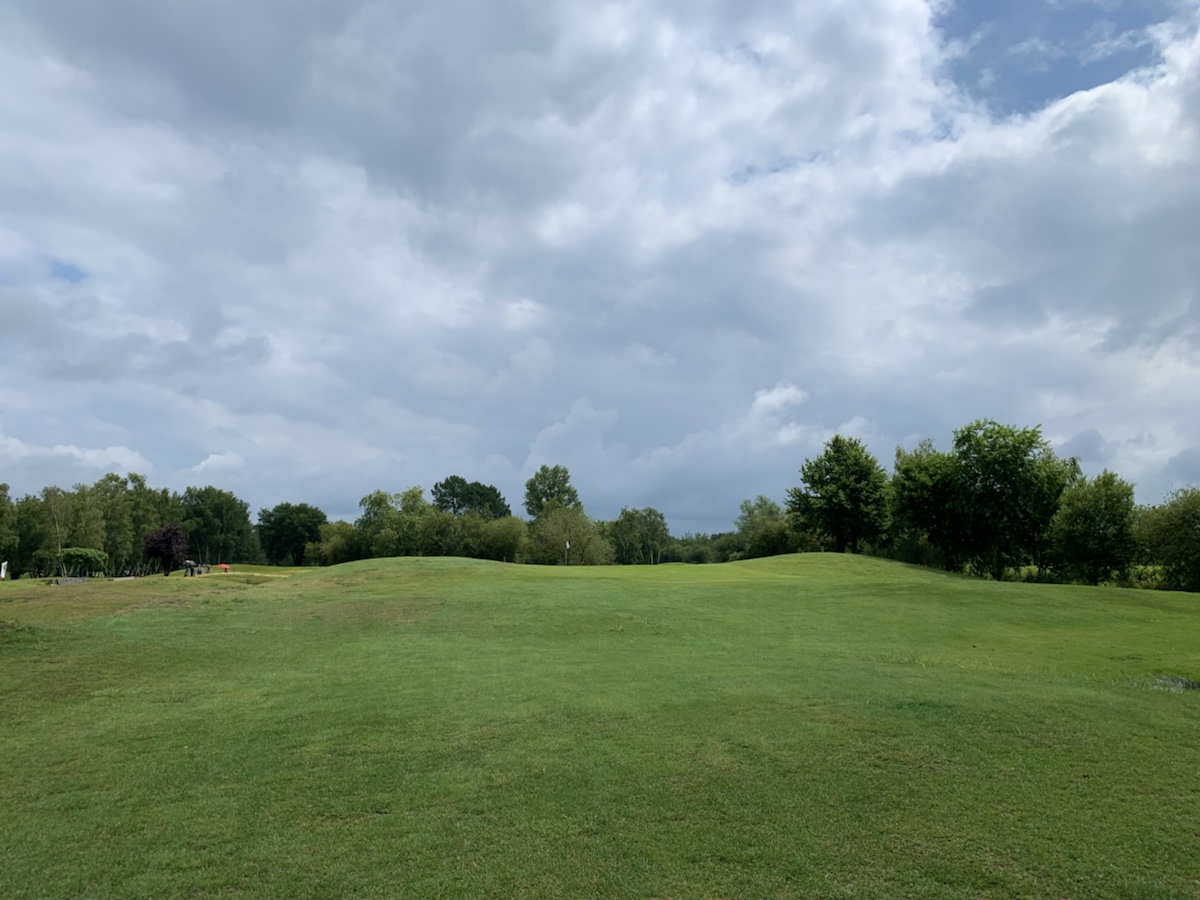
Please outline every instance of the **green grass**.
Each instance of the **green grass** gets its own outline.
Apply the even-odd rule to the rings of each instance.
[[[1200,897],[1200,690],[1164,691],[1159,675],[1200,681],[1200,596],[977,581],[878,560],[815,554],[709,567],[558,569],[439,559],[376,560],[339,567],[57,586],[21,581],[0,587],[0,896],[829,897]]]

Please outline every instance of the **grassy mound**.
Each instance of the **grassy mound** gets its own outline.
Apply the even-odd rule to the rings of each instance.
[[[443,559],[374,560],[327,569],[59,586],[19,582],[0,585],[0,895],[433,896],[1051,896],[1200,897],[1200,692],[1185,687],[1200,681],[1200,602],[1192,595],[982,582],[873,559],[815,554],[706,567],[562,569]]]

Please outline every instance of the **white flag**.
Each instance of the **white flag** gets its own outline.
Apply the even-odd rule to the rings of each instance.
[[[570,543],[568,539],[566,542],[566,549],[570,550]]]
[[[0,581],[6,580],[8,563],[9,562],[5,561],[0,564]]]

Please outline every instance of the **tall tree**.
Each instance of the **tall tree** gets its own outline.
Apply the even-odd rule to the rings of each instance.
[[[86,484],[76,484],[71,492],[67,493],[69,525],[67,543],[76,548],[102,549],[105,536],[105,497],[101,492]]]
[[[15,577],[24,574],[43,574],[53,570],[53,560],[58,550],[48,524],[43,502],[39,496],[26,495],[14,504],[13,519],[13,529],[18,540],[11,566]],[[47,550],[52,545],[55,549]]]
[[[316,561],[321,565],[335,565],[365,558],[369,555],[367,549],[363,547],[359,533],[351,523],[340,520],[320,526],[320,540],[306,554],[307,559]]]
[[[796,549],[791,531],[782,507],[775,501],[763,495],[740,502],[738,515],[735,520],[736,531],[731,534],[714,536],[716,543],[714,548],[717,560],[767,557],[791,552]]]
[[[607,526],[607,536],[613,547],[616,563],[621,564],[656,564],[662,561],[663,554],[668,548],[672,540],[665,518],[661,512],[651,507],[641,509],[622,508],[618,517]]]
[[[888,481],[886,473],[875,458],[858,439],[836,435],[827,442],[821,455],[805,461],[800,470],[803,487],[788,490],[788,511],[803,518],[830,536],[837,552],[857,551],[861,542],[877,542],[885,533],[888,517]]]
[[[461,476],[453,475],[434,485],[431,491],[434,505],[437,509],[457,515],[474,514],[486,519],[495,519],[511,515],[511,511],[503,496],[496,487],[476,481],[469,482]]]
[[[133,574],[140,570],[140,561],[143,556],[142,535],[135,535],[132,517],[132,502],[127,478],[110,472],[96,482],[92,489],[98,498],[102,508],[103,528],[103,550],[107,558],[107,571],[113,575]]]
[[[908,561],[940,565],[950,571],[961,572],[970,554],[968,511],[959,498],[957,462],[952,454],[936,451],[931,440],[925,439],[912,451],[896,450],[894,473],[891,481],[893,527],[898,545],[907,546]]]
[[[15,508],[9,494],[10,489],[8,483],[0,483],[0,561],[9,561],[17,549],[19,540],[15,527]]]
[[[956,506],[965,521],[970,561],[977,572],[987,572],[999,581],[1008,569],[1035,560],[1047,541],[1049,525],[1068,482],[1079,470],[1074,460],[1060,461],[1036,428],[1020,429],[981,419],[955,431]]]
[[[211,562],[247,562],[250,556],[252,527],[248,504],[230,492],[212,486],[187,488],[180,499],[184,515],[183,524],[191,549],[198,557]]]
[[[268,561],[275,565],[290,563],[296,566],[304,566],[307,545],[321,541],[320,527],[328,522],[325,513],[319,509],[306,503],[293,504],[284,502],[272,508],[260,510],[258,531],[261,544]]]
[[[162,504],[162,498],[159,492],[149,487],[145,476],[131,472],[127,477],[129,492],[131,525],[136,539],[141,540],[147,534],[164,524]],[[174,521],[182,521],[182,511]]]
[[[1146,511],[1144,526],[1148,534],[1149,558],[1162,567],[1164,584],[1171,589],[1186,591],[1200,591],[1200,488],[1190,487],[1177,490],[1171,494],[1163,505]]]
[[[431,490],[434,505],[437,509],[457,515],[465,514],[469,507],[470,484],[464,477],[457,475],[452,475],[435,484]]]
[[[1063,492],[1059,507],[1051,522],[1051,543],[1054,562],[1068,576],[1093,585],[1124,575],[1133,561],[1136,548],[1133,531],[1135,505],[1133,486],[1107,470],[1093,479],[1079,478]]]
[[[62,489],[56,486],[46,486],[40,494],[41,507],[46,525],[46,540],[41,552],[50,558],[49,569],[55,569],[63,547],[69,544],[72,512],[71,497]]]
[[[582,505],[576,489],[571,485],[569,471],[565,466],[559,465],[550,466],[543,464],[526,483],[524,503],[528,515],[536,519],[545,511],[551,508],[560,508],[581,509]]]
[[[365,552],[366,558],[376,558],[392,556],[391,521],[396,509],[396,498],[384,490],[375,490],[358,501],[361,513],[354,523],[358,542]]]

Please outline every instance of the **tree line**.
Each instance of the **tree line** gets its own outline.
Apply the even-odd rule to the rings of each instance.
[[[952,571],[1000,579],[1015,577],[1088,584],[1141,584],[1193,591],[1200,591],[1200,488],[1178,489],[1158,506],[1137,507],[1132,485],[1107,469],[1091,479],[1083,475],[1075,458],[1059,458],[1037,428],[1020,428],[980,419],[954,431],[951,450],[940,452],[927,439],[911,450],[897,449],[891,476],[859,441],[836,435],[819,455],[801,466],[801,486],[788,490],[786,511],[759,497],[761,509],[751,510],[757,522],[745,537],[746,552],[754,553],[755,543],[777,549],[869,552]]]
[[[181,493],[151,488],[142,475],[106,475],[93,485],[79,484],[69,491],[52,486],[14,501],[0,483],[0,553],[13,576],[104,573],[115,576],[169,572],[187,557],[204,562],[332,565],[367,558],[413,555],[474,557],[512,562],[566,565],[705,563],[810,551],[867,553],[997,579],[1017,577],[1091,584],[1122,583],[1200,591],[1200,488],[1178,489],[1159,506],[1136,507],[1132,485],[1108,471],[1087,479],[1074,459],[1058,457],[1037,428],[1019,428],[981,419],[954,431],[951,449],[939,452],[928,439],[909,451],[898,447],[890,475],[859,440],[835,434],[818,455],[802,462],[798,486],[788,490],[782,504],[762,495],[742,502],[731,532],[671,536],[664,514],[653,508],[623,508],[612,521],[589,517],[564,465],[542,465],[525,484],[524,518],[515,516],[498,488],[453,474],[426,491],[418,485],[397,493],[376,490],[361,499],[356,520],[330,522],[323,511],[307,503],[281,503],[251,518],[248,504],[217,486],[190,487]]]

